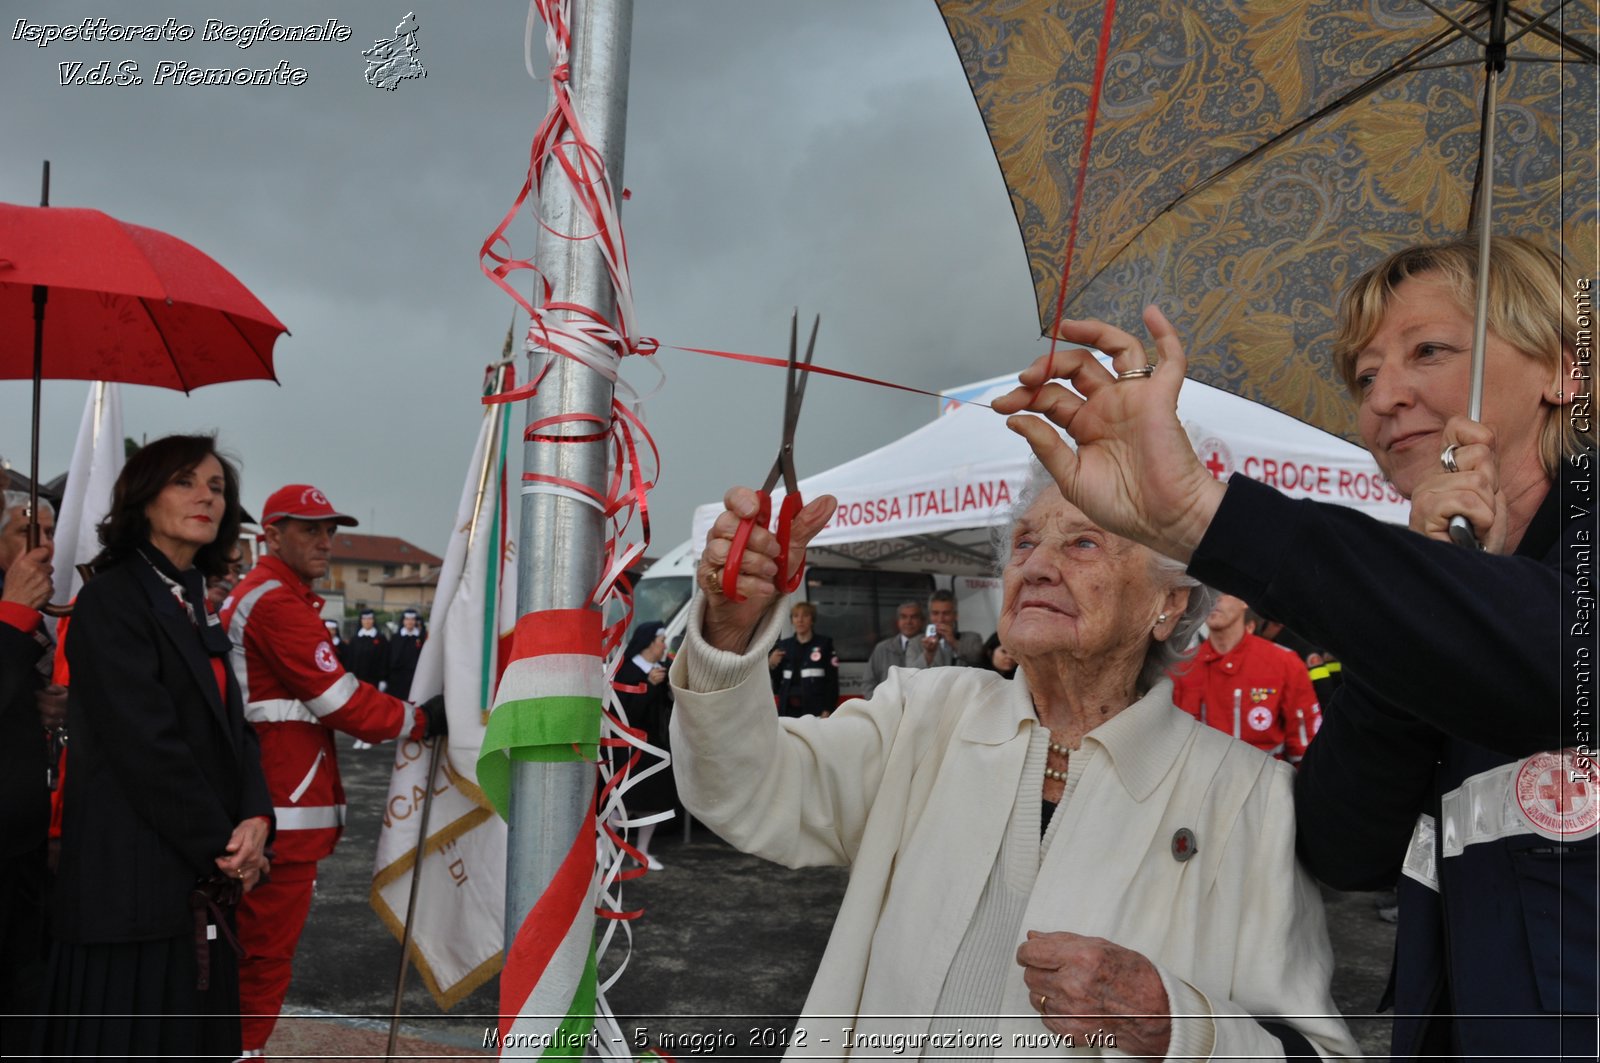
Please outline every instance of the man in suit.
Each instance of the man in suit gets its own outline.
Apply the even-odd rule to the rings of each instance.
[[[885,680],[891,667],[924,668],[933,663],[929,660],[924,648],[925,615],[922,603],[909,600],[898,607],[896,619],[898,633],[878,643],[869,657],[869,670],[863,697],[870,697],[874,689]]]

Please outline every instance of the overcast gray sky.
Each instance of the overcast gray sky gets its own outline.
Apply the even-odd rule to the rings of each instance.
[[[95,208],[187,239],[233,271],[292,331],[275,348],[279,381],[209,386],[189,396],[136,386],[125,389],[125,430],[135,436],[214,428],[242,463],[248,508],[284,482],[313,481],[373,533],[400,535],[435,552],[444,548],[478,422],[481,367],[498,355],[514,304],[479,272],[477,249],[515,199],[546,95],[522,64],[526,5],[515,0],[366,0],[362,2],[58,3],[6,0],[0,44],[0,99],[5,100],[0,201],[38,203],[40,160],[52,160],[52,204]],[[1041,350],[1027,267],[1007,196],[956,55],[932,0],[638,0],[635,15],[624,180],[633,197],[623,207],[641,333],[672,344],[782,355],[791,306],[823,314],[817,362],[933,390],[1017,369]],[[663,479],[651,502],[657,555],[689,534],[692,507],[764,476],[777,442],[783,373],[663,349],[666,384],[645,406],[662,454]],[[935,400],[821,377],[811,381],[796,447],[802,477],[892,440],[934,416]],[[147,44],[14,41],[17,19],[56,24],[96,17],[195,26],[195,40]],[[425,77],[384,92],[365,83],[362,52],[411,11],[416,11]],[[348,43],[203,43],[205,21],[315,23],[331,16],[352,29]],[[160,60],[204,66],[304,66],[304,85],[264,87],[153,85]],[[51,477],[66,468],[88,385],[68,382],[45,385],[42,472]],[[28,385],[0,382],[0,456],[27,469]],[[137,61],[146,83],[119,87],[61,86],[58,63]],[[654,377],[633,367],[624,375],[646,387]],[[533,250],[526,220],[517,249]]]

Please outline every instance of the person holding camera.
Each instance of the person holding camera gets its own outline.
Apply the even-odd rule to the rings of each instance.
[[[984,663],[983,638],[976,632],[959,630],[957,607],[954,594],[950,589],[940,589],[933,592],[929,601],[929,625],[924,640],[924,650],[930,661],[943,649],[951,659],[946,663],[967,666],[980,666]]]

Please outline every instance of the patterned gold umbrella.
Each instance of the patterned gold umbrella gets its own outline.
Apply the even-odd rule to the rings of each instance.
[[[939,0],[1007,183],[1029,258],[1043,327],[1066,317],[1098,317],[1130,328],[1149,301],[1163,306],[1189,342],[1191,375],[1353,439],[1354,411],[1329,361],[1333,304],[1349,279],[1384,254],[1410,243],[1458,238],[1473,229],[1485,94],[1485,49],[1500,14],[1509,62],[1499,77],[1491,229],[1559,242],[1583,275],[1594,274],[1600,193],[1595,140],[1598,0],[1169,0]]]

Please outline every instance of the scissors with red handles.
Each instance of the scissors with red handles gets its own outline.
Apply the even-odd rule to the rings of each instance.
[[[809,372],[803,371],[811,365],[820,315],[814,320],[803,361],[798,358],[798,313],[792,318],[781,445],[777,457],[758,497],[758,511],[755,517],[742,519],[734,534],[723,573],[723,594],[730,601],[741,602],[746,599],[737,592],[737,581],[743,554],[750,535],[757,523],[765,529],[771,517],[772,504],[771,493],[781,477],[784,483],[785,494],[779,509],[777,526],[774,533],[779,544],[779,584],[784,593],[792,593],[799,585],[804,565],[803,551],[791,575],[789,569],[789,551],[793,518],[803,507],[793,456],[793,440]]]

